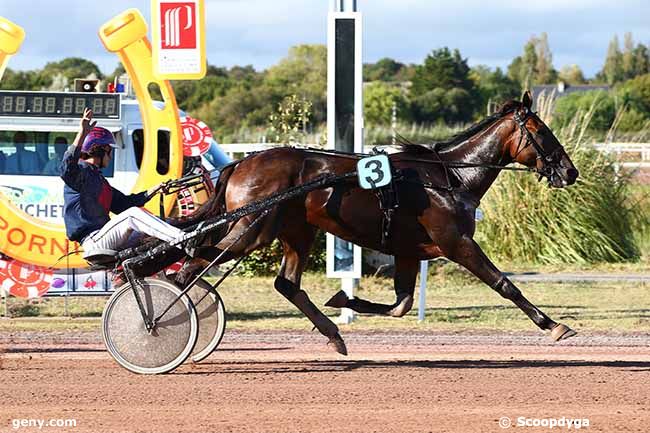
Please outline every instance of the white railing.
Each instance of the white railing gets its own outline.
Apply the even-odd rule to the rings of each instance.
[[[219,148],[225,152],[230,158],[235,159],[236,154],[244,156],[253,152],[262,151],[278,147],[282,147],[286,145],[279,143],[232,143],[228,144],[218,144]],[[298,147],[319,147],[317,144],[291,144],[291,146]]]
[[[620,164],[625,167],[646,167],[650,166],[650,143],[634,143],[613,142],[609,143],[594,143],[594,147],[599,150],[606,153],[615,153],[618,155],[625,153],[639,154],[641,158],[641,162],[624,162]]]

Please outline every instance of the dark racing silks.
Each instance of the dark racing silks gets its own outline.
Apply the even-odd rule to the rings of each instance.
[[[111,186],[102,174],[98,167],[79,159],[81,152],[80,146],[76,147],[71,146],[64,154],[61,166],[61,177],[65,183],[64,190],[64,219],[67,236],[70,240],[80,242],[89,234],[102,228],[109,220],[109,212],[119,213],[133,206],[143,206],[146,202],[146,191],[136,194],[126,195]]]

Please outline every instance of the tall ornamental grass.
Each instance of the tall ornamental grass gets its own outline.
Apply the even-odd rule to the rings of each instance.
[[[604,262],[634,261],[639,258],[640,252],[635,239],[633,227],[648,225],[648,219],[639,203],[630,200],[630,176],[617,171],[614,158],[595,150],[583,139],[595,107],[593,105],[589,111],[577,113],[572,122],[555,134],[580,173],[577,183],[564,189],[550,189],[544,179],[538,183],[535,175],[512,172],[503,172],[483,200],[481,207],[486,218],[478,223],[477,239],[488,255],[504,260],[532,263],[560,264],[564,263],[585,264]],[[538,101],[538,110],[549,124],[552,111]]]

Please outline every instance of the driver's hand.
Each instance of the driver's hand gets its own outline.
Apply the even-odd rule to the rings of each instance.
[[[93,111],[89,108],[85,108],[83,114],[82,118],[80,122],[80,127],[82,131],[84,134],[88,134],[96,124],[97,122],[92,120],[93,115]]]
[[[148,196],[152,196],[164,188],[165,184],[166,183],[161,183],[147,190],[147,194]]]

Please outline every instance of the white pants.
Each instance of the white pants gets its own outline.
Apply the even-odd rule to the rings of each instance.
[[[106,249],[119,251],[127,247],[130,239],[134,232],[148,235],[167,242],[171,241],[180,237],[185,233],[183,231],[166,223],[149,212],[139,207],[132,207],[115,216],[99,230],[93,232],[83,240],[82,246],[85,252],[100,249]]]

